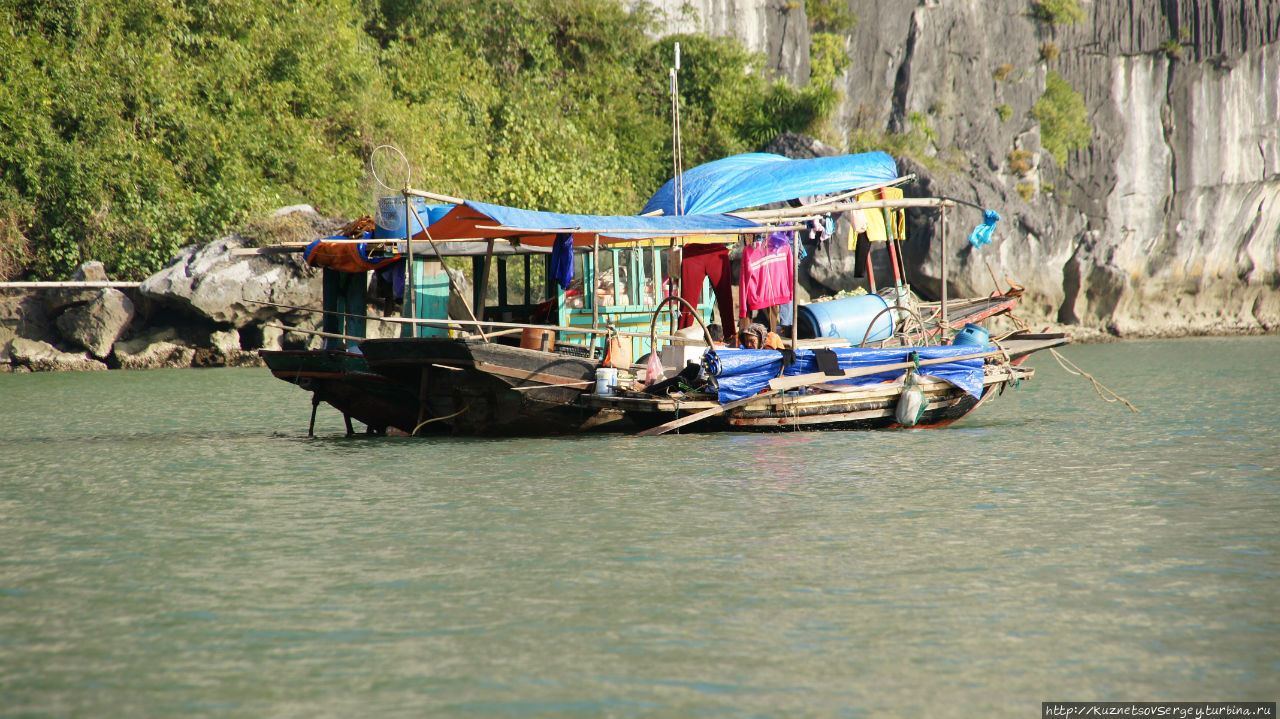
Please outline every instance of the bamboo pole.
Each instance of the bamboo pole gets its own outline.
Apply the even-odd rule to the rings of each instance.
[[[409,196],[409,187],[403,189],[403,196],[405,207],[404,219],[405,223],[405,240],[407,255],[407,260],[405,270],[405,281],[401,312],[403,316],[411,318],[416,316],[414,285],[415,281],[414,272],[414,259],[412,243],[412,231],[409,211],[410,207]],[[416,338],[417,334],[415,327],[412,332]]]
[[[141,286],[141,282],[109,281],[32,281],[30,282],[0,282],[0,289],[100,289],[104,288],[131,289]]]
[[[584,300],[590,300],[592,308],[592,327],[598,329],[599,325],[599,303],[595,287],[596,283],[595,278],[598,272],[599,248],[599,234],[594,235],[592,250],[590,278],[583,277],[583,294]],[[588,284],[590,287],[590,294],[588,297]]]
[[[442,203],[458,205],[463,204],[468,200],[441,194],[407,188],[405,190],[406,194],[417,196],[437,201]]]
[[[567,333],[590,334],[607,334],[613,331],[606,328],[599,328],[507,322],[451,319],[443,320],[364,315],[355,315],[350,313],[334,312],[319,309],[253,300],[244,300],[245,302],[282,309],[360,318],[397,324],[405,324],[449,327],[455,325],[459,328],[466,326],[477,326],[511,328],[553,330]],[[657,335],[658,338],[668,341],[686,341],[690,338],[674,335]],[[648,333],[617,331],[617,335],[629,337],[650,337]]]
[[[482,273],[478,296],[480,299],[480,311],[478,319],[483,319],[486,313],[487,305],[487,290],[494,254],[493,252],[495,241],[491,238],[488,243],[488,248]]]
[[[955,202],[946,198],[925,197],[914,198],[884,199],[854,202],[841,202],[830,204],[813,204],[798,208],[735,212],[725,213],[733,216],[752,220],[767,219],[788,219],[795,217],[863,209],[931,208],[955,207]]]
[[[798,340],[798,294],[799,252],[800,244],[799,233],[793,233],[793,245],[792,249],[793,259],[793,278],[792,291],[793,295],[792,306],[792,317],[790,333],[791,347],[792,351],[796,349]]]
[[[310,330],[298,327],[275,323],[264,323],[263,326],[268,327],[286,330],[287,331],[313,335],[327,338],[331,338],[347,340],[361,341],[367,338],[353,336],[339,333],[333,333],[316,330]]]

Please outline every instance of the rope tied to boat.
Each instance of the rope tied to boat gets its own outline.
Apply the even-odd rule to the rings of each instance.
[[[1133,404],[1103,385],[1091,375],[1069,361],[1054,349],[1050,347],[1049,351],[1062,368],[1070,374],[1084,377],[1091,382],[1099,397],[1109,403],[1121,402],[1135,413],[1141,412]]]
[[[410,436],[416,436],[417,432],[423,427],[428,424],[453,418],[469,410],[470,406],[469,404],[456,412],[445,416],[428,419],[418,424],[410,434]]]

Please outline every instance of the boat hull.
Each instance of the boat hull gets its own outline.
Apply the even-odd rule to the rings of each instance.
[[[396,382],[371,370],[364,357],[358,354],[336,350],[261,350],[259,354],[274,376],[313,393],[313,402],[325,402],[341,412],[346,418],[361,421],[374,433],[385,433],[390,426],[408,432],[413,429],[418,410],[417,399],[406,395]]]
[[[496,435],[539,435],[572,433],[604,428],[622,421],[622,413],[606,408],[589,408],[577,400],[593,386],[599,360],[466,339],[436,338],[391,338],[366,340],[360,344],[371,369],[395,382],[419,404],[418,426],[438,424],[457,434]]]

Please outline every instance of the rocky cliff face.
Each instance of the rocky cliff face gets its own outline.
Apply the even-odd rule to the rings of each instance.
[[[992,289],[991,274],[1014,277],[1029,290],[1022,314],[1129,336],[1277,330],[1280,324],[1280,6],[1273,0],[1141,0],[1081,3],[1083,22],[1053,25],[1037,17],[1029,0],[922,0],[916,3],[881,0],[847,0],[860,21],[849,38],[853,63],[845,79],[845,102],[836,120],[841,137],[855,129],[905,132],[924,123],[935,136],[924,165],[901,161],[902,170],[920,172],[919,192],[961,198],[1000,212],[995,243],[975,252],[963,239],[980,218],[974,210],[949,212],[949,280],[952,293],[985,293]],[[804,3],[738,0],[666,1],[668,15],[686,6],[698,13],[703,30],[733,34],[762,52],[779,45],[777,15],[786,14],[791,33]],[[1031,110],[1045,90],[1049,72],[1058,74],[1082,95],[1093,134],[1088,148],[1070,152],[1061,167],[1041,145],[1041,127]],[[942,248],[937,223],[921,223],[929,234],[909,250],[915,284],[926,292],[938,292]],[[795,79],[799,69],[781,66],[783,54],[769,55],[779,73]]]

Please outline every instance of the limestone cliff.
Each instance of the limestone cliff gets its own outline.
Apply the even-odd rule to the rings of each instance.
[[[1037,16],[1032,0],[922,0],[918,2],[847,0],[859,19],[848,40],[853,63],[844,79],[845,101],[832,128],[840,138],[856,129],[901,132],[925,123],[934,137],[923,165],[905,159],[902,169],[922,174],[916,192],[957,197],[1000,212],[995,244],[974,252],[963,238],[980,217],[972,210],[949,213],[949,280],[952,293],[986,293],[992,285],[987,263],[999,277],[1012,276],[1028,288],[1027,316],[1102,329],[1125,336],[1280,330],[1280,4],[1272,0],[1127,0],[1080,3],[1082,22],[1054,25]],[[655,4],[708,32],[732,34],[769,56],[774,72],[794,79],[803,75],[798,64],[788,66],[784,57],[804,55],[803,4],[778,0],[669,0]],[[1069,152],[1062,167],[1041,146],[1041,128],[1032,111],[1052,71],[1082,95],[1093,134],[1088,148]],[[940,237],[929,235],[908,250],[914,282],[927,294],[939,290]]]

